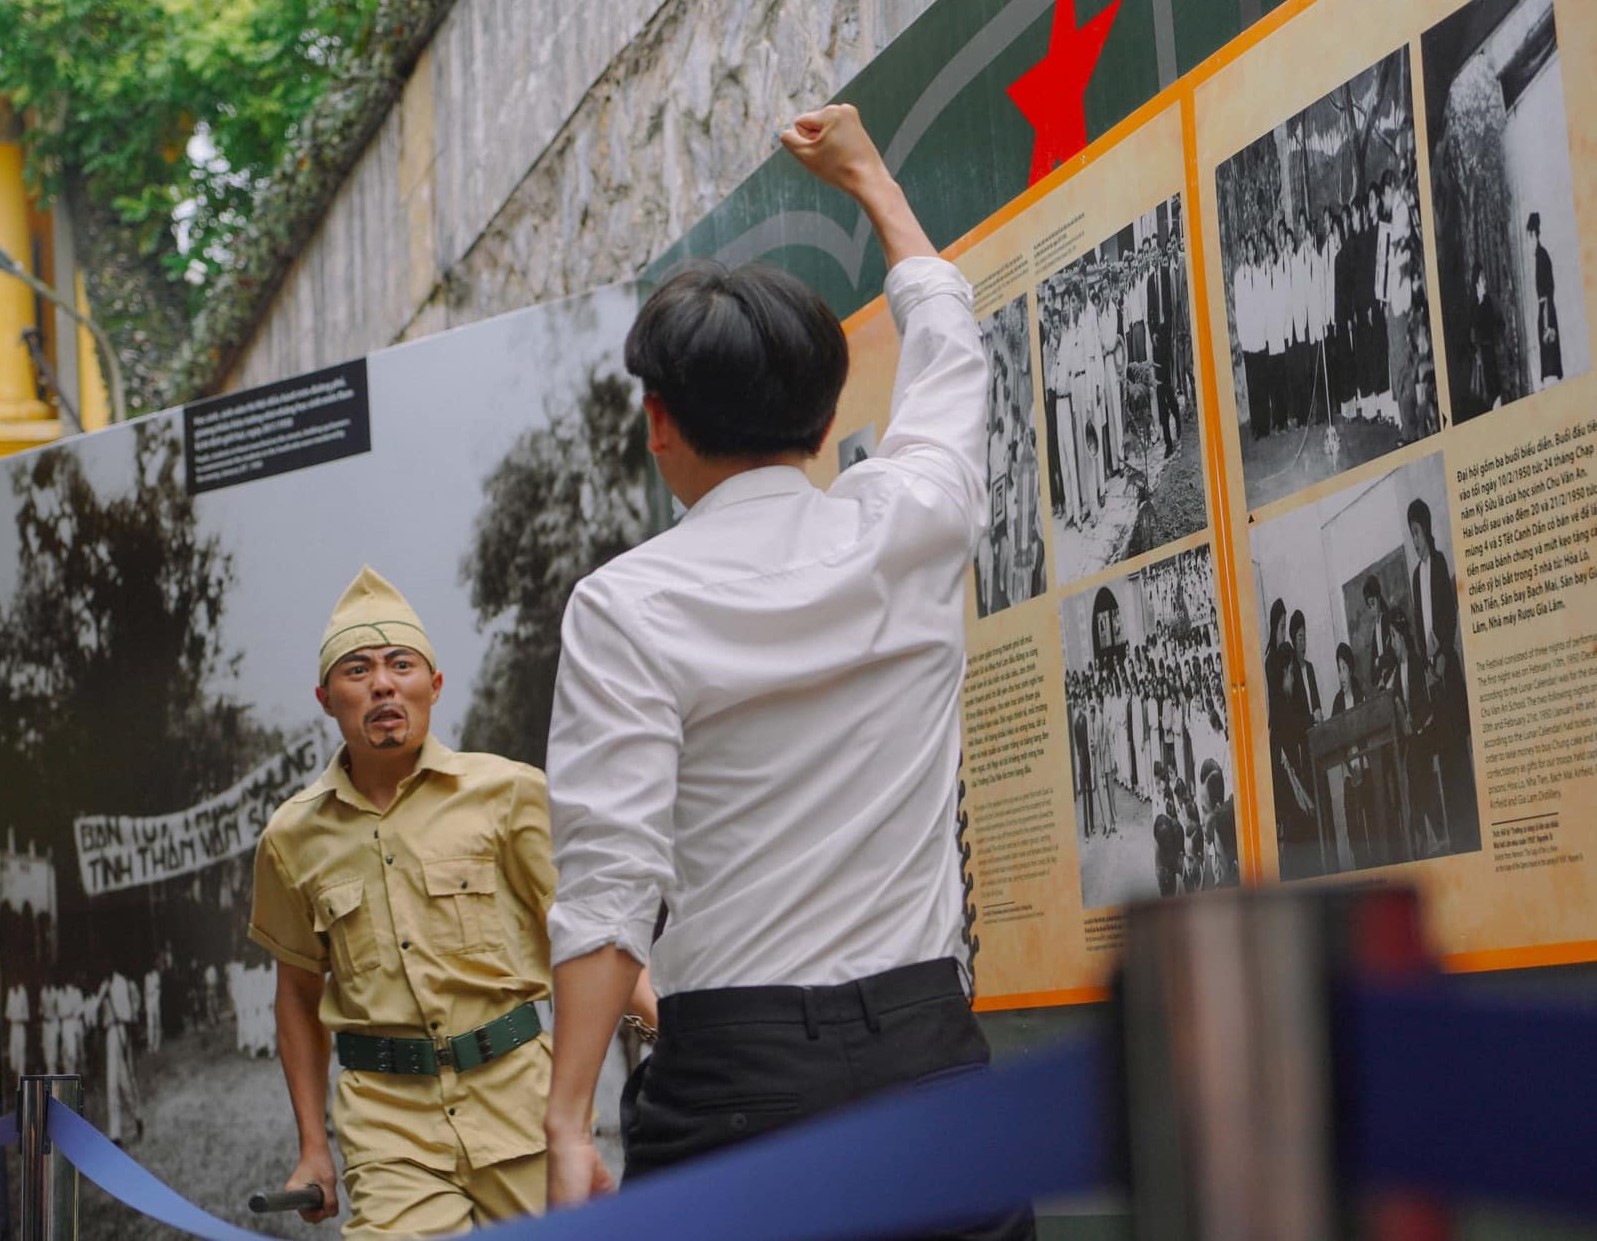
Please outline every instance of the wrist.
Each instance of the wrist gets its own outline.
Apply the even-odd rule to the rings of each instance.
[[[585,1112],[576,1114],[560,1113],[550,1110],[546,1115],[544,1124],[546,1144],[552,1146],[592,1145],[593,1137],[589,1114]]]
[[[299,1162],[302,1164],[315,1161],[327,1161],[331,1159],[331,1150],[324,1131],[313,1134],[301,1134],[299,1142]]]
[[[902,188],[878,157],[849,170],[841,179],[842,188],[868,211],[883,210],[906,201]]]

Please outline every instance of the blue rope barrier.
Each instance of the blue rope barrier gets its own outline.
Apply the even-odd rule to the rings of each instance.
[[[150,1173],[70,1108],[53,1098],[49,1099],[46,1123],[50,1140],[82,1174],[113,1197],[143,1215],[208,1241],[259,1241],[262,1235],[234,1226],[198,1208]]]
[[[1359,989],[1338,1006],[1342,1050],[1343,1167],[1355,1181],[1374,1187],[1420,1189],[1463,1200],[1493,1200],[1597,1214],[1597,1007],[1491,998],[1443,984],[1415,990]]]
[[[578,1211],[507,1221],[481,1231],[497,1241],[597,1241],[644,1232],[667,1241],[843,1241],[959,1228],[1036,1198],[1097,1190],[1113,1175],[1108,1129],[1112,1069],[1110,1034],[1081,1038],[993,1071],[885,1097],[654,1176]],[[1358,1186],[1428,1190],[1455,1199],[1518,1202],[1597,1213],[1597,1008],[1502,1001],[1441,985],[1400,991],[1365,988],[1346,991],[1335,1006],[1340,1050],[1342,1170]],[[260,1235],[224,1222],[183,1199],[68,1108],[49,1101],[49,1136],[79,1171],[133,1210],[208,1241],[258,1241]],[[16,1117],[0,1117],[0,1145],[16,1140]]]
[[[5,1115],[0,1115],[0,1149],[16,1144],[20,1138],[17,1115],[13,1112]]]
[[[678,1237],[688,1241],[852,1241],[858,1238],[918,1235],[963,1226],[1028,1204],[1034,1198],[1099,1189],[1111,1172],[1103,1138],[1107,1090],[1107,1039],[1083,1037],[998,1070],[896,1095],[663,1172],[576,1211],[494,1225],[476,1234],[499,1241],[533,1236],[542,1241],[609,1241],[622,1236]]]
[[[1002,1213],[1036,1197],[1097,1189],[1108,1173],[1097,1120],[1105,1103],[1105,1049],[1098,1039],[1083,1039],[1002,1069],[897,1094],[648,1179],[578,1211],[514,1220],[480,1231],[502,1239],[533,1236],[561,1241],[609,1241],[634,1229],[687,1241],[834,1241],[935,1230]],[[48,1116],[50,1138],[84,1175],[133,1210],[208,1241],[259,1241],[260,1235],[223,1222],[183,1199],[75,1113],[51,1099]]]

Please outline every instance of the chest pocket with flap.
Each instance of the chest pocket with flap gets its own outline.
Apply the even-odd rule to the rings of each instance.
[[[335,978],[350,978],[374,967],[380,962],[371,913],[365,906],[364,881],[358,877],[331,882],[319,890],[314,899],[314,930],[327,939]]]
[[[443,954],[478,953],[494,948],[503,937],[496,906],[497,866],[493,856],[468,856],[438,859],[422,862],[429,908],[428,917],[431,945],[434,951]]]

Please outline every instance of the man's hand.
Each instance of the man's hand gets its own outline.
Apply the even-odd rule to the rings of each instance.
[[[835,104],[800,116],[779,138],[786,149],[817,178],[853,197],[870,219],[890,268],[906,257],[935,256],[937,252],[917,220],[904,195],[861,122],[857,109],[852,104]]]
[[[615,1184],[590,1137],[551,1144],[547,1150],[547,1198],[549,1207],[579,1205],[594,1196],[613,1192]]]
[[[299,1214],[306,1222],[315,1223],[337,1215],[339,1207],[336,1172],[330,1151],[325,1147],[319,1150],[302,1152],[299,1162],[285,1183],[285,1190],[303,1189],[313,1185],[322,1189],[323,1205],[318,1209],[300,1209]]]
[[[802,115],[779,136],[782,144],[818,179],[856,197],[874,182],[890,181],[891,177],[880,155],[861,122],[857,109],[851,104],[834,104]]]

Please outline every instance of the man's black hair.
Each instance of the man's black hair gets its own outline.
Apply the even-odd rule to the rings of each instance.
[[[1366,603],[1372,600],[1379,602],[1384,610],[1385,604],[1384,595],[1378,580],[1373,574],[1366,577],[1362,587],[1363,598]]]
[[[1289,622],[1289,637],[1295,640],[1298,633],[1306,631],[1306,619],[1304,613],[1300,610],[1295,610],[1292,615]]]
[[[752,264],[730,270],[714,262],[696,262],[665,281],[646,302],[630,330],[625,345],[625,366],[664,406],[690,447],[709,458],[759,457],[794,452],[817,454],[831,425],[848,368],[847,343],[835,312],[801,280],[781,270]]]
[[[1432,516],[1429,507],[1422,499],[1417,498],[1412,501],[1407,510],[1407,523],[1412,526],[1416,525],[1420,527],[1429,546],[1434,550],[1435,543],[1432,525]]]

